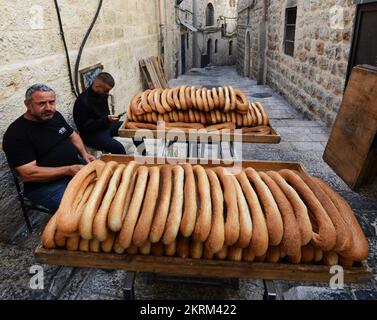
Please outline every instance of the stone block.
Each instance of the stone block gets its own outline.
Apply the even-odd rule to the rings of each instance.
[[[356,290],[352,292],[355,296],[357,300],[377,300],[377,290]]]
[[[316,47],[316,51],[319,55],[323,55],[325,51],[325,46],[324,42],[317,42]]]
[[[93,294],[101,296],[107,296],[115,298],[123,298],[123,290],[125,283],[126,275],[126,271],[118,270],[94,270],[94,272],[91,272],[81,289],[82,295],[87,296]]]
[[[323,152],[324,150],[324,149],[321,143],[317,142],[293,142],[292,144],[295,150],[298,151],[316,151]]]
[[[288,290],[290,291],[285,292],[283,296],[284,300],[354,300],[352,293],[346,291],[340,290],[333,290],[329,288],[305,287],[298,287]]]

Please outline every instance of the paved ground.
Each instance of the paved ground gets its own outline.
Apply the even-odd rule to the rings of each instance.
[[[271,118],[272,125],[276,128],[282,137],[282,142],[278,145],[260,145],[244,144],[242,150],[244,159],[295,161],[303,163],[309,172],[326,180],[343,196],[348,200],[355,212],[369,240],[371,250],[368,262],[373,269],[374,277],[371,281],[357,285],[346,284],[345,290],[332,291],[328,286],[314,283],[302,283],[283,281],[274,281],[279,299],[377,299],[377,182],[358,193],[352,192],[323,161],[322,156],[330,131],[322,123],[306,119],[287,104],[285,100],[275,93],[267,86],[257,86],[255,82],[239,76],[232,67],[221,67],[223,68],[196,69],[178,79],[171,81],[171,85],[190,84],[209,87],[223,85],[231,85],[245,91],[250,98],[255,99],[254,94],[268,94],[269,98],[258,98],[266,108]],[[115,271],[109,272],[101,270],[44,266],[45,281],[43,290],[31,290],[29,284],[31,276],[28,269],[35,264],[33,252],[40,240],[40,234],[46,222],[47,216],[36,214],[33,219],[37,231],[29,236],[23,228],[7,243],[0,244],[0,299],[123,299],[123,289],[127,273],[123,271]],[[233,288],[230,283],[205,285],[179,283],[153,278],[145,273],[136,276],[135,291],[136,299],[226,299],[263,299],[263,281],[239,281],[239,288]]]

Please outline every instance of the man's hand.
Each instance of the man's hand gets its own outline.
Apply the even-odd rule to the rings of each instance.
[[[84,161],[88,164],[96,160],[96,158],[92,155],[88,153],[84,154],[83,157]]]
[[[68,166],[68,171],[69,175],[74,177],[84,166],[85,165],[73,165],[69,167]]]
[[[109,122],[112,123],[118,122],[120,120],[118,116],[113,115],[109,115],[108,118]]]

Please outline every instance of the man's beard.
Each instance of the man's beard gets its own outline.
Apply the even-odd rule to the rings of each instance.
[[[53,118],[55,113],[53,112],[48,112],[46,113],[42,113],[40,117],[43,121],[47,121],[52,119]]]
[[[51,120],[54,116],[55,112],[50,112],[52,111],[47,112],[47,111],[40,113],[41,114],[35,112],[35,111],[31,109],[30,112],[31,115],[39,121],[41,122],[45,122]]]

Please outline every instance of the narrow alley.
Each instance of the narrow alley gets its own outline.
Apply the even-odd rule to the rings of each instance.
[[[169,85],[173,87],[183,84],[207,87],[229,85],[244,91],[252,101],[260,101],[265,107],[271,119],[271,123],[281,136],[282,140],[280,144],[273,145],[265,144],[242,144],[242,160],[294,161],[302,163],[309,173],[325,180],[347,200],[353,209],[369,241],[370,246],[369,265],[373,268],[374,279],[364,284],[345,284],[345,290],[331,290],[327,284],[274,281],[278,299],[300,299],[304,300],[323,299],[377,299],[377,229],[374,223],[377,219],[377,184],[362,189],[360,193],[352,192],[347,186],[323,161],[322,156],[331,130],[322,123],[308,118],[288,104],[284,98],[265,85],[260,86],[254,81],[238,75],[234,67],[210,67],[201,69],[195,68],[176,79],[170,81]],[[28,235],[25,227],[17,232],[14,238],[7,243],[0,244],[0,258],[3,262],[0,267],[0,299],[122,299],[127,276],[127,272],[117,270],[109,271],[81,268],[71,268],[48,266],[43,266],[45,274],[45,288],[41,290],[31,290],[29,286],[30,277],[29,269],[34,263],[33,250],[40,244],[40,236],[48,217],[33,216],[33,221],[38,227],[39,232]],[[169,278],[156,278],[151,275],[142,273],[135,276],[135,299],[183,299],[262,300],[265,286],[261,280],[250,281],[240,280],[239,287],[233,282],[225,280],[221,282],[201,284],[193,280],[189,284]],[[125,139],[125,144],[130,143]]]

